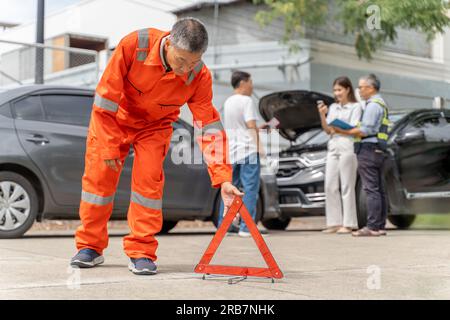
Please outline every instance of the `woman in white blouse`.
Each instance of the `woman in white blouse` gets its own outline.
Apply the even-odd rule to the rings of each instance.
[[[357,102],[352,84],[348,77],[338,77],[333,84],[333,91],[336,102],[332,104],[329,108],[323,102],[318,105],[319,112],[323,129],[331,136],[328,145],[325,182],[326,206],[326,216],[327,228],[322,232],[329,233],[347,234],[358,228],[357,219],[356,206],[355,187],[357,172],[357,159],[353,147],[353,137],[346,135],[337,134],[329,123],[336,119],[341,120],[355,127],[360,120],[362,112],[361,105]]]

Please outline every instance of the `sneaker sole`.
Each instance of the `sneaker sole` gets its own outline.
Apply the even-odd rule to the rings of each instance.
[[[253,236],[249,233],[247,234],[245,233],[246,234],[239,233],[238,236],[244,238],[249,238]]]
[[[131,272],[136,275],[153,275],[157,274],[157,270],[151,271],[153,270],[146,269],[140,270],[136,269],[134,265],[131,262],[128,267]]]
[[[71,261],[70,265],[74,267],[85,268],[92,268],[103,263],[104,263],[104,257],[102,256],[100,256],[96,258],[91,262],[89,262],[77,260]]]
[[[380,235],[378,234],[372,234],[366,235],[368,234],[364,235],[352,234],[353,237],[380,237]]]

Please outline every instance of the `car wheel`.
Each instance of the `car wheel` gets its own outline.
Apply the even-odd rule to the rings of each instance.
[[[23,176],[13,172],[4,171],[0,173],[0,238],[16,238],[20,237],[31,228],[36,218],[38,211],[38,196],[32,184]]]
[[[366,199],[366,195],[362,188],[362,184],[360,180],[358,179],[356,186],[356,194],[357,214],[358,228],[362,228],[366,226],[367,224],[367,209],[366,205],[367,201]]]
[[[272,219],[262,220],[262,223],[264,227],[270,230],[285,230],[289,224],[291,220],[291,218],[274,218]]]
[[[212,221],[216,228],[220,227],[219,226],[218,224],[220,211],[220,205],[221,197],[219,192],[219,196],[218,196],[216,201],[212,218]],[[256,224],[261,220],[263,211],[262,201],[261,196],[258,197],[257,206],[256,221]],[[238,232],[240,228],[240,220],[234,220],[229,229],[228,232]]]
[[[390,215],[392,216],[388,216],[388,220],[395,226],[399,229],[408,229],[413,223],[416,217],[415,215]]]
[[[164,220],[163,223],[162,228],[160,232],[160,234],[166,234],[175,227],[178,221],[168,221]]]

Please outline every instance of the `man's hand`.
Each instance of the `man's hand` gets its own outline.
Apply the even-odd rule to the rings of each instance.
[[[113,170],[117,172],[119,172],[119,169],[122,165],[122,161],[121,163],[120,159],[107,159],[109,160],[104,160],[106,165]]]
[[[242,196],[245,194],[241,192],[240,192],[238,188],[237,188],[229,182],[223,182],[221,186],[221,196],[224,203],[224,211],[223,216],[224,214],[224,217],[232,203],[235,196]]]
[[[330,132],[329,134],[332,135],[336,134],[337,132],[335,128],[335,127],[330,126],[329,128]]]

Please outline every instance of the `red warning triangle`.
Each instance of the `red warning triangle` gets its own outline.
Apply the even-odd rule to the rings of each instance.
[[[243,202],[241,197],[236,196],[233,201],[233,202],[224,218],[222,223],[214,236],[199,263],[195,268],[196,273],[220,275],[251,276],[256,277],[273,278],[280,279],[284,277],[271,253],[253,220]],[[235,266],[209,265],[215,253],[223,239],[233,220],[238,213],[239,213],[244,220],[252,236],[268,267],[268,268],[245,267]]]

